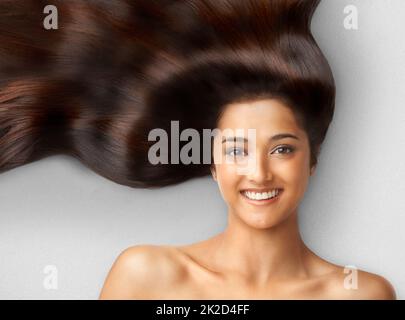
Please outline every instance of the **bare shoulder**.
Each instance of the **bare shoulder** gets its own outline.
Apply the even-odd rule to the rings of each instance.
[[[343,299],[366,300],[396,300],[396,295],[395,290],[391,283],[387,279],[380,275],[357,269],[353,267],[340,267],[338,271],[331,275],[328,287],[328,292],[332,299]]]
[[[102,290],[99,299],[154,299],[159,297],[159,293],[163,293],[173,287],[174,284],[182,280],[185,275],[185,270],[180,261],[176,252],[172,247],[155,245],[137,245],[128,248],[121,252],[115,261],[106,279]]]

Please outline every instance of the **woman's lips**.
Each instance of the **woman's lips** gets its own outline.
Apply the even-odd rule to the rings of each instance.
[[[244,193],[244,191],[240,191],[240,193],[245,200],[249,203],[255,205],[260,205],[258,206],[271,204],[277,201],[281,195],[283,191],[283,189],[279,189],[279,190],[278,194],[274,197],[269,199],[256,200],[248,198]]]

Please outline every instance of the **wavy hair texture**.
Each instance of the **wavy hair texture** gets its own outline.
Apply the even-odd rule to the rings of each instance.
[[[133,187],[159,187],[175,184],[210,173],[210,164],[166,164],[152,165],[148,160],[148,149],[156,142],[148,141],[148,133],[155,128],[163,128],[170,134],[170,121],[179,120],[180,130],[192,127],[201,133],[204,128],[214,129],[225,105],[234,102],[268,97],[282,100],[292,109],[300,125],[308,134],[311,151],[311,166],[316,164],[319,151],[333,117],[335,97],[335,83],[329,66],[310,31],[311,18],[320,0],[67,0],[1,0],[0,5],[0,173],[53,154],[61,153],[73,156],[95,172],[117,183]],[[51,4],[58,8],[59,30],[47,30],[43,27],[44,7]]]

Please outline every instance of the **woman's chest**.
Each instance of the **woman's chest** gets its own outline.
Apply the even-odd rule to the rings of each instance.
[[[209,299],[220,300],[224,299],[227,300],[264,300],[305,299],[329,299],[334,298],[329,295],[328,287],[324,282],[316,281],[294,281],[271,283],[262,286],[252,285],[245,281],[233,280],[231,279],[226,281],[215,279],[190,277],[177,285],[172,291],[167,293],[167,299],[188,299],[211,300]]]

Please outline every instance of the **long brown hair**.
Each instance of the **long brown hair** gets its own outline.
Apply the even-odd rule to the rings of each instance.
[[[71,155],[99,174],[117,183],[134,187],[158,187],[179,183],[194,177],[208,175],[210,166],[205,164],[151,164],[148,160],[148,149],[154,142],[148,141],[148,133],[154,128],[163,128],[169,133],[171,120],[179,120],[180,129],[193,128],[201,132],[205,128],[215,128],[224,106],[231,102],[262,97],[273,97],[283,100],[294,112],[300,124],[308,134],[311,150],[311,166],[315,164],[334,112],[335,86],[331,70],[310,31],[311,18],[320,0],[118,0],[114,1],[96,0],[47,1],[31,0],[1,0],[0,5],[0,173],[52,154],[62,153]],[[58,8],[59,30],[46,30],[43,26],[43,8],[51,3]]]

